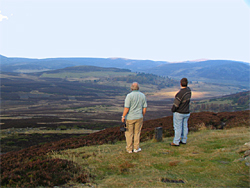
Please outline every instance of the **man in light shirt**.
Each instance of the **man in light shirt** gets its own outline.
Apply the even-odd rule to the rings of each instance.
[[[143,116],[145,115],[147,108],[147,103],[145,95],[141,92],[139,90],[139,84],[135,81],[131,86],[131,92],[126,96],[124,104],[124,109],[122,117],[122,122],[126,122],[126,129],[125,134],[127,146],[126,147],[127,152],[130,153],[134,152],[136,153],[142,150],[139,146],[140,140],[140,135],[143,124]],[[134,137],[134,142],[133,140]]]

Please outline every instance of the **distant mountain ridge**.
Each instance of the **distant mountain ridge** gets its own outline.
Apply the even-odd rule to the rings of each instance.
[[[209,82],[217,83],[238,84],[243,85],[249,87],[250,75],[250,64],[245,62],[238,61],[224,60],[203,60],[189,61],[176,63],[172,63],[164,61],[141,60],[137,60],[118,58],[56,58],[40,59],[18,58],[10,58],[0,55],[1,65],[0,70],[3,72],[17,72],[21,73],[49,71],[53,70],[62,69],[68,67],[82,66],[84,65],[100,67],[124,69],[130,70],[133,72],[140,72],[149,73],[161,76],[164,76],[176,79],[179,79],[183,77],[187,77],[190,80]]]
[[[169,63],[162,61],[140,60],[135,60],[119,58],[57,58],[39,59],[17,58],[10,58],[0,55],[1,65],[1,71],[6,72],[32,72],[36,72],[40,71],[49,70],[61,69],[67,67],[86,65],[89,65],[101,67],[111,67],[123,69],[129,69],[135,72],[143,71],[145,69],[149,69],[159,65]]]
[[[221,60],[206,60],[208,61],[203,61],[192,63],[173,63],[161,65],[157,67],[145,70],[145,72],[146,72],[163,76],[167,76],[175,78],[187,77],[191,80],[200,80],[204,79],[205,80],[224,81],[228,81],[249,82],[250,71],[250,67],[249,64],[237,61]]]

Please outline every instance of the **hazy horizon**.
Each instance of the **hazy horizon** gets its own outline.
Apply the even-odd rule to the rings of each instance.
[[[81,56],[77,57],[55,57],[43,58],[27,57],[18,57],[16,56],[10,57],[0,54],[1,55],[8,58],[19,58],[36,59],[40,60],[45,59],[49,59],[66,58],[91,58],[95,59],[93,58],[98,58],[102,59],[102,57],[79,57]],[[232,61],[236,61],[238,60],[222,59],[196,59],[192,60],[176,61],[160,61],[162,62],[171,63],[175,63],[192,62],[199,62],[211,60],[221,60]],[[133,60],[144,60],[155,61],[157,60],[145,59],[134,59],[119,57],[103,57],[103,59],[116,59]],[[246,63],[250,64],[250,62],[241,61],[237,61],[240,62]]]

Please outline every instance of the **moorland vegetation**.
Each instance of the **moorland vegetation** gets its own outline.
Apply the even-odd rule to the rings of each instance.
[[[128,187],[124,180],[128,181],[134,186],[169,186],[171,182],[179,186],[199,187],[206,186],[245,186],[248,182],[247,167],[240,161],[231,163],[241,155],[234,151],[247,140],[249,121],[249,92],[242,85],[208,84],[198,81],[190,82],[194,96],[199,92],[203,95],[192,102],[192,114],[189,120],[190,131],[194,133],[186,150],[166,147],[166,142],[170,142],[173,135],[172,118],[170,109],[175,91],[179,89],[179,82],[171,78],[145,73],[132,72],[128,69],[104,68],[89,66],[77,66],[50,71],[31,73],[1,73],[1,187],[37,187],[70,186],[74,184],[78,186]],[[141,138],[143,148],[150,152],[128,156],[124,149],[124,134],[119,131],[121,113],[125,96],[130,90],[130,83],[134,81],[141,83],[141,90],[147,94],[149,108],[143,127]],[[10,67],[7,58],[5,67],[15,70],[26,67],[37,68],[38,60],[30,64],[22,65],[23,59],[14,59],[17,63],[16,67]],[[153,143],[155,127],[162,127],[164,139],[161,143]],[[43,61],[49,69],[53,69],[53,59]],[[239,92],[234,95],[207,98],[207,96],[220,96],[225,93],[229,94],[233,92]],[[165,91],[171,91],[171,97],[165,97]],[[61,65],[70,65],[70,61],[64,60]],[[113,164],[103,158],[117,160]],[[222,137],[225,130],[230,135]],[[185,169],[195,174],[189,176]],[[80,63],[80,59],[74,59],[75,63]],[[89,60],[98,63],[99,59]],[[153,62],[147,61],[150,67]],[[232,135],[234,130],[239,134]],[[200,129],[206,129],[199,134]],[[228,137],[233,136],[232,142]],[[47,67],[40,67],[41,71]],[[137,168],[143,171],[138,173]],[[136,176],[132,176],[136,171]],[[224,178],[225,182],[220,181]],[[218,175],[217,172],[224,175]],[[242,127],[238,129],[234,127]],[[205,137],[209,135],[213,137]]]
[[[97,171],[89,171],[89,164],[83,164],[79,165],[71,160],[50,157],[52,152],[59,152],[64,150],[90,146],[94,145],[96,146],[106,144],[114,144],[125,139],[124,134],[120,132],[119,127],[115,127],[113,128],[108,128],[104,130],[81,137],[66,139],[41,145],[34,146],[18,151],[9,152],[1,156],[1,185],[7,187],[22,187],[53,186],[66,184],[67,182],[82,183],[95,183],[95,177],[100,178]],[[208,112],[192,113],[189,122],[190,131],[197,131],[202,128],[211,129],[229,129],[235,127],[248,127],[250,122],[249,115],[249,111],[241,111],[237,112],[224,112],[218,113]],[[141,136],[141,141],[145,142],[153,139],[155,127],[163,127],[163,136],[166,138],[173,136],[172,121],[172,117],[169,116],[164,118],[145,121],[144,124]],[[118,168],[122,176],[130,172],[128,169],[136,165],[127,160],[120,164],[115,165],[110,169],[111,173],[114,169]],[[242,182],[236,182],[242,185],[246,185],[247,179],[246,169],[244,167],[240,177],[243,176]],[[216,141],[212,141],[212,143],[209,147],[213,150],[224,148],[225,145],[216,144]],[[91,157],[83,152],[76,154],[79,157],[83,158],[81,159]],[[155,169],[162,170],[168,167],[163,167],[159,164],[155,164]],[[93,152],[92,155],[97,156],[97,152]],[[102,175],[101,179],[105,179],[106,176]],[[202,163],[202,158],[198,160]],[[196,182],[193,178],[191,181]],[[241,141],[244,142],[245,138]],[[174,166],[180,162],[177,162]]]

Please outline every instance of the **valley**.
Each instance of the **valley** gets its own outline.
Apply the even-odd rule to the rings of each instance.
[[[35,145],[57,140],[78,136],[85,135],[111,127],[119,127],[121,124],[121,115],[123,111],[124,100],[126,96],[130,91],[130,86],[133,81],[139,82],[141,91],[146,94],[148,105],[147,112],[144,121],[166,117],[172,115],[171,108],[174,97],[180,88],[179,81],[166,77],[143,73],[134,73],[127,69],[105,68],[90,66],[78,66],[49,71],[34,73],[13,73],[1,72],[1,113],[0,117],[2,150],[2,153],[14,150],[18,150],[30,146],[28,141],[34,137],[38,140],[32,143]],[[210,111],[212,106],[210,100],[235,93],[242,92],[246,92],[246,88],[241,86],[218,84],[214,84],[198,81],[191,81],[189,86],[192,90],[192,97],[191,108],[192,112],[198,112],[203,110]],[[226,99],[227,106],[220,106],[216,112],[223,111],[232,111],[231,106],[237,106],[238,99],[232,104]],[[244,94],[245,98],[243,103],[249,104],[249,92]],[[241,105],[240,110],[247,110],[248,106]],[[210,104],[204,107],[204,103]]]
[[[130,92],[130,86],[133,81],[138,81],[140,84],[140,90],[147,96],[148,104],[148,111],[145,117],[145,120],[155,119],[171,115],[170,109],[175,95],[179,89],[179,84],[177,80],[148,74],[133,73],[126,69],[102,68],[84,66],[82,67],[76,67],[47,72],[29,74],[9,73],[1,73],[1,125],[2,129],[6,129],[14,127],[19,128],[34,127],[32,128],[43,127],[46,125],[47,129],[61,129],[62,126],[65,129],[80,128],[100,130],[106,128],[120,125],[120,116],[123,110],[123,105],[126,94]],[[205,98],[218,97],[247,90],[244,88],[235,86],[215,84],[209,84],[197,81],[192,81],[189,85],[192,90],[192,100],[200,100]]]
[[[163,127],[163,136],[169,140],[173,133],[173,127],[171,107],[175,95],[180,88],[178,79],[144,73],[136,73],[126,69],[103,68],[90,66],[79,66],[50,71],[31,73],[1,72],[1,107],[0,111],[1,139],[1,165],[4,170],[1,174],[3,178],[1,184],[6,185],[44,185],[48,186],[66,184],[68,181],[86,183],[86,173],[76,165],[72,167],[72,160],[59,159],[58,155],[61,151],[88,146],[98,148],[104,144],[115,146],[125,140],[124,133],[120,132],[121,118],[125,97],[130,91],[130,86],[133,81],[139,82],[140,90],[147,96],[148,108],[145,117],[141,137],[142,146],[149,141],[153,139],[155,127]],[[220,129],[240,126],[244,127],[249,125],[249,99],[250,93],[247,87],[222,83],[211,83],[191,80],[189,85],[193,93],[191,104],[190,132],[195,132],[201,129]],[[55,159],[50,159],[51,153],[56,155]],[[90,156],[84,155],[80,157],[84,160]],[[65,164],[71,167],[65,170]],[[54,171],[59,175],[54,177]],[[88,167],[90,163],[83,166]],[[73,175],[69,172],[73,170]]]

